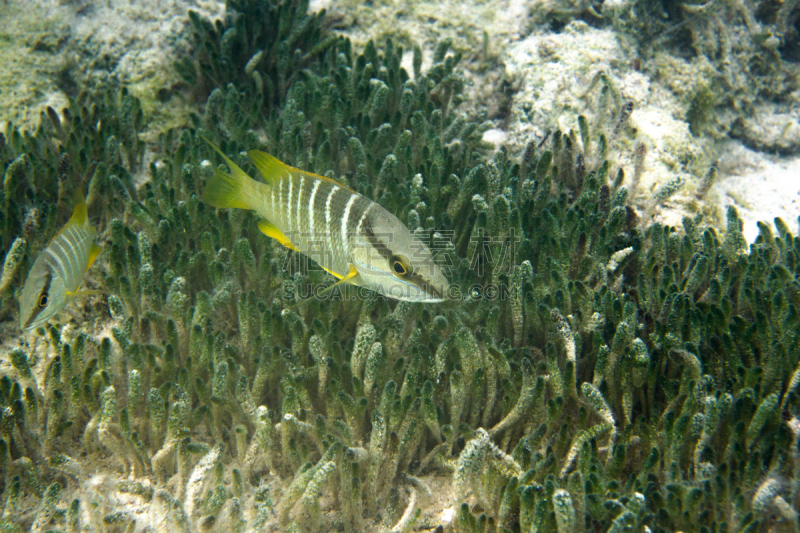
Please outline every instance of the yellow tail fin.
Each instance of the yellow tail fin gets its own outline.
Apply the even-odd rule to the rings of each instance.
[[[229,208],[250,209],[250,205],[242,197],[243,184],[233,176],[216,169],[215,173],[206,185],[202,198],[205,203],[217,208]]]
[[[86,224],[88,220],[88,211],[84,196],[80,190],[76,190],[73,196],[73,200],[74,206],[72,216],[69,222],[82,225]]]
[[[253,209],[246,193],[246,188],[251,180],[246,173],[224,154],[217,146],[207,139],[205,139],[223,158],[233,174],[228,174],[216,168],[214,174],[207,184],[203,192],[203,201],[211,206],[219,208],[230,208]]]

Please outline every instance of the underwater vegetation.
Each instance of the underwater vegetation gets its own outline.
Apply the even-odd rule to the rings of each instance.
[[[260,102],[267,109],[279,105],[284,99],[287,91],[303,69],[318,65],[322,53],[339,39],[333,35],[320,36],[326,12],[308,13],[308,1],[254,2],[247,0],[228,0],[226,4],[225,20],[209,21],[190,9],[188,14],[192,29],[193,57],[186,56],[175,63],[175,68],[198,99],[205,100],[213,89],[223,87],[230,83],[252,89]]]
[[[198,44],[194,72],[216,72],[208,99],[186,128],[163,132],[142,180],[141,106],[126,90],[87,90],[63,112],[48,112],[38,131],[26,135],[11,127],[1,139],[3,272],[0,284],[0,317],[15,327],[20,285],[35,256],[68,217],[73,190],[87,191],[89,218],[105,248],[86,281],[109,296],[79,301],[76,319],[65,313],[19,345],[3,346],[0,386],[0,528],[4,531],[401,531],[447,529],[458,531],[797,531],[800,333],[800,239],[778,218],[748,248],[733,208],[724,235],[688,217],[680,228],[640,224],[619,173],[609,175],[606,133],[579,121],[579,131],[559,132],[517,157],[502,150],[487,156],[480,139],[483,126],[457,110],[463,81],[447,41],[436,46],[432,68],[422,72],[419,48],[410,74],[400,67],[402,49],[390,41],[355,51],[348,39],[308,30],[301,1],[230,3],[226,22],[194,21]],[[347,288],[326,301],[308,297],[308,287],[331,282],[327,273],[260,233],[254,213],[214,209],[200,201],[205,185],[223,161],[202,138],[206,137],[253,177],[256,173],[243,151],[261,149],[296,167],[331,177],[377,201],[437,250],[458,297],[438,305],[398,302],[373,295],[353,299]],[[262,45],[279,63],[316,48],[315,59],[280,81],[282,69],[264,68],[261,88],[241,71]],[[262,25],[239,22],[244,12],[279,18],[290,26],[268,43],[224,48],[220,37],[234,27],[243,43],[262,42]],[[455,510],[451,523],[442,524],[443,508]],[[266,77],[275,90],[265,99]]]

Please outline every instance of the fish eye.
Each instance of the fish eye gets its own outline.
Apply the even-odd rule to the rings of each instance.
[[[402,276],[407,274],[410,270],[410,265],[408,260],[405,256],[399,255],[393,255],[390,261],[392,268],[395,274]]]
[[[40,308],[45,308],[49,300],[47,294],[42,294],[39,298],[38,304]]]

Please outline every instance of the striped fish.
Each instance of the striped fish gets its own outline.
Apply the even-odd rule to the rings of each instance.
[[[71,218],[45,249],[40,252],[24,284],[20,298],[20,328],[31,329],[42,325],[61,311],[71,297],[81,294],[92,294],[96,291],[78,291],[85,274],[100,252],[100,248],[94,241],[95,229],[89,225],[87,207],[83,196],[79,194]]]
[[[378,204],[328,178],[290,167],[264,152],[248,151],[249,156],[266,183],[253,180],[212,144],[231,170],[231,175],[218,169],[203,191],[203,201],[216,208],[234,208],[254,210],[261,218],[259,229],[285,246],[311,258],[341,282],[369,288],[380,294],[400,300],[419,302],[437,302],[446,299],[449,286],[448,281],[434,261],[430,249],[416,238],[399,219]]]

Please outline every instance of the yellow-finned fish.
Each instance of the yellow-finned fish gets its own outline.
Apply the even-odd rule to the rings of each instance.
[[[248,155],[267,183],[255,181],[212,144],[213,148],[223,157],[232,173],[227,174],[218,169],[203,191],[203,201],[216,208],[234,208],[254,210],[261,218],[259,229],[285,246],[311,258],[341,282],[368,288],[378,293],[395,299],[416,302],[440,302],[448,297],[449,283],[435,262],[429,248],[413,236],[409,229],[396,217],[378,204],[328,178],[290,167],[264,152],[249,150]]]
[[[25,329],[33,329],[43,324],[62,310],[70,298],[80,294],[92,294],[96,291],[77,292],[85,274],[100,253],[100,248],[94,241],[95,229],[89,224],[87,208],[83,195],[78,193],[72,216],[63,228],[39,254],[36,259],[23,287],[20,299],[20,328]]]

